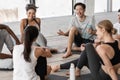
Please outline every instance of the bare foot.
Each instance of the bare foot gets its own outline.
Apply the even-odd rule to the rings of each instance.
[[[76,46],[73,46],[71,51],[81,51],[81,48]],[[65,53],[67,50],[67,48],[65,48]]]
[[[52,66],[52,68],[51,72],[56,72],[60,69],[60,65],[54,65],[56,66]]]
[[[61,57],[63,58],[67,58],[73,54],[71,52],[67,52]]]

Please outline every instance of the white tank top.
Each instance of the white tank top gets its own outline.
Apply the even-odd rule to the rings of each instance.
[[[37,62],[37,58],[35,57],[34,52],[35,48],[34,47],[31,51],[31,55],[30,56],[31,62],[27,62],[24,60],[23,51],[24,47],[22,43],[21,45],[18,45],[14,46],[13,53],[13,65],[14,69],[13,74],[13,80],[40,80],[40,79],[37,75],[35,71],[35,67]]]

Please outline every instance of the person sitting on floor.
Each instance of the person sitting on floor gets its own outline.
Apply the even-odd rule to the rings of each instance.
[[[82,51],[80,56],[76,63],[74,63],[76,67],[75,74],[76,76],[80,76],[80,70],[84,67],[82,66],[87,66],[89,68],[92,79],[97,80],[118,80],[117,73],[117,72],[120,67],[120,42],[119,40],[115,40],[112,36],[116,31],[117,30],[113,28],[113,23],[112,25],[111,21],[107,20],[103,20],[98,23],[96,28],[97,32],[96,31],[97,38],[101,41],[93,44],[91,43],[87,43],[85,46],[83,51]],[[67,66],[65,63],[64,65],[62,64],[55,66],[51,69],[54,71],[57,71],[62,68],[67,67],[69,66],[70,68],[70,63],[68,64],[67,62]]]
[[[14,44],[11,37],[12,36],[16,43],[16,44],[20,44],[20,42],[16,35],[14,33],[9,27],[9,26],[2,24],[0,24],[0,59],[11,58],[12,58],[12,54]],[[1,53],[3,48],[4,42],[7,46],[7,47],[11,53],[11,54],[3,53]],[[11,36],[10,37],[10,35],[11,35]]]
[[[75,11],[76,15],[72,20],[70,25],[70,29],[69,27],[68,31],[64,32],[61,30],[60,30],[57,32],[59,35],[68,36],[68,43],[66,53],[61,57],[66,58],[72,55],[72,51],[71,53],[72,48],[72,44],[74,41],[75,45],[74,49],[76,50],[80,50],[80,48],[81,44],[91,42],[93,42],[95,33],[96,32],[94,22],[95,24],[94,19],[94,17],[92,17],[85,15],[86,5],[82,3],[76,3],[74,6]]]
[[[39,35],[37,39],[36,40],[35,45],[37,45],[43,47],[47,47],[47,41],[43,34],[41,32],[41,19],[37,17],[36,16],[36,11],[38,10],[35,10],[39,7],[37,7],[33,4],[27,4],[26,6],[26,10],[27,18],[23,18],[20,22],[20,26],[21,38],[21,43],[23,43],[24,32],[24,28],[25,30],[27,26],[36,26],[39,31]],[[57,49],[50,48],[50,51],[53,53],[57,52]]]
[[[13,55],[12,54],[14,44],[12,39],[11,36],[12,36],[16,43],[16,44],[20,44],[20,41],[19,40],[14,33],[9,27],[9,26],[2,24],[0,24],[0,69],[13,69],[12,58]],[[10,53],[11,54],[3,52],[2,51],[2,50],[5,43],[7,47]]]
[[[40,56],[47,57],[51,56],[51,53],[49,49],[36,46],[33,45],[36,40],[38,36],[39,32],[37,28],[38,27],[32,26],[30,26],[26,28],[24,32],[24,39],[23,44],[17,45],[14,46],[13,53],[13,61],[14,67],[13,76],[13,80],[43,80],[39,78],[41,77],[38,77],[35,71],[35,67],[37,63],[37,60]],[[51,69],[49,65],[48,69],[47,74],[49,74]],[[41,72],[45,70],[41,69],[43,68],[39,69],[40,72],[41,70]],[[41,64],[40,66],[42,66]]]
[[[25,18],[20,21],[20,25],[21,37],[21,43],[23,43],[24,39],[24,32],[27,27],[32,26],[37,28],[39,32],[39,34],[35,42],[34,41],[34,45],[36,45],[42,47],[47,48],[47,41],[43,34],[41,32],[41,19],[37,17],[36,18],[36,13],[37,9],[36,11],[37,7],[33,4],[27,4],[26,7],[27,18]],[[45,75],[47,75],[47,64],[46,66],[47,62],[46,57],[40,56],[37,61],[37,64],[35,68],[35,72],[40,76],[41,80],[45,80]],[[56,51],[58,50],[50,48],[48,49],[52,52],[50,53],[54,52],[58,52]],[[40,71],[41,68],[43,71]],[[53,55],[49,56],[50,57]]]

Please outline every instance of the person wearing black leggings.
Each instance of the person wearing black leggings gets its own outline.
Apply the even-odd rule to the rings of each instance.
[[[38,75],[39,75],[41,80],[45,80],[45,76],[47,75],[47,61],[46,57],[44,57],[40,56],[37,61],[36,68],[35,66],[35,71],[37,74]]]
[[[58,66],[54,68],[56,69],[53,68],[54,72],[56,70],[57,71],[59,69],[68,68],[70,67],[70,63],[74,63],[76,67],[76,68],[75,72],[76,76],[80,76],[80,70],[81,70],[83,66],[87,66],[89,69],[91,73],[91,76],[93,80],[118,80],[117,73],[117,72],[120,67],[120,42],[114,39],[112,36],[116,31],[113,27],[113,24],[108,20],[102,20],[104,21],[100,21],[97,25],[96,28],[97,32],[96,33],[97,37],[100,41],[101,43],[96,45],[96,43],[92,44],[93,43],[89,43],[85,45],[85,49],[82,51],[80,56],[79,59],[72,61],[66,64],[67,63],[59,65]]]
[[[99,62],[101,62],[101,60],[96,51],[92,44],[88,43],[89,44],[86,44],[85,50],[82,52],[80,57],[76,66],[78,70],[79,69],[82,69],[83,66],[86,66],[90,69],[92,78],[95,80],[113,80],[109,77],[111,76],[107,76],[109,75],[107,74],[101,69],[101,65],[103,65]],[[76,71],[77,72],[78,72],[76,75],[78,76],[80,74],[77,74],[80,72]]]

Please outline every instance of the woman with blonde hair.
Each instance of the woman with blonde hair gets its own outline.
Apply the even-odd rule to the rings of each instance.
[[[100,21],[97,25],[96,30],[97,30],[96,34],[98,39],[99,39],[99,42],[95,42],[94,44],[90,43],[87,43],[84,48],[84,49],[81,53],[80,57],[79,58],[75,64],[76,68],[75,74],[77,75],[75,76],[80,76],[80,70],[84,67],[82,66],[87,66],[89,69],[91,73],[90,73],[92,77],[92,79],[97,80],[118,80],[117,73],[117,72],[120,67],[120,42],[116,40],[112,37],[113,33],[114,35],[116,31],[113,27],[113,24],[108,20],[104,20]],[[67,65],[63,64],[59,65],[58,66],[53,68],[54,71],[56,71],[60,69],[64,69],[62,68],[69,66],[67,63]]]

